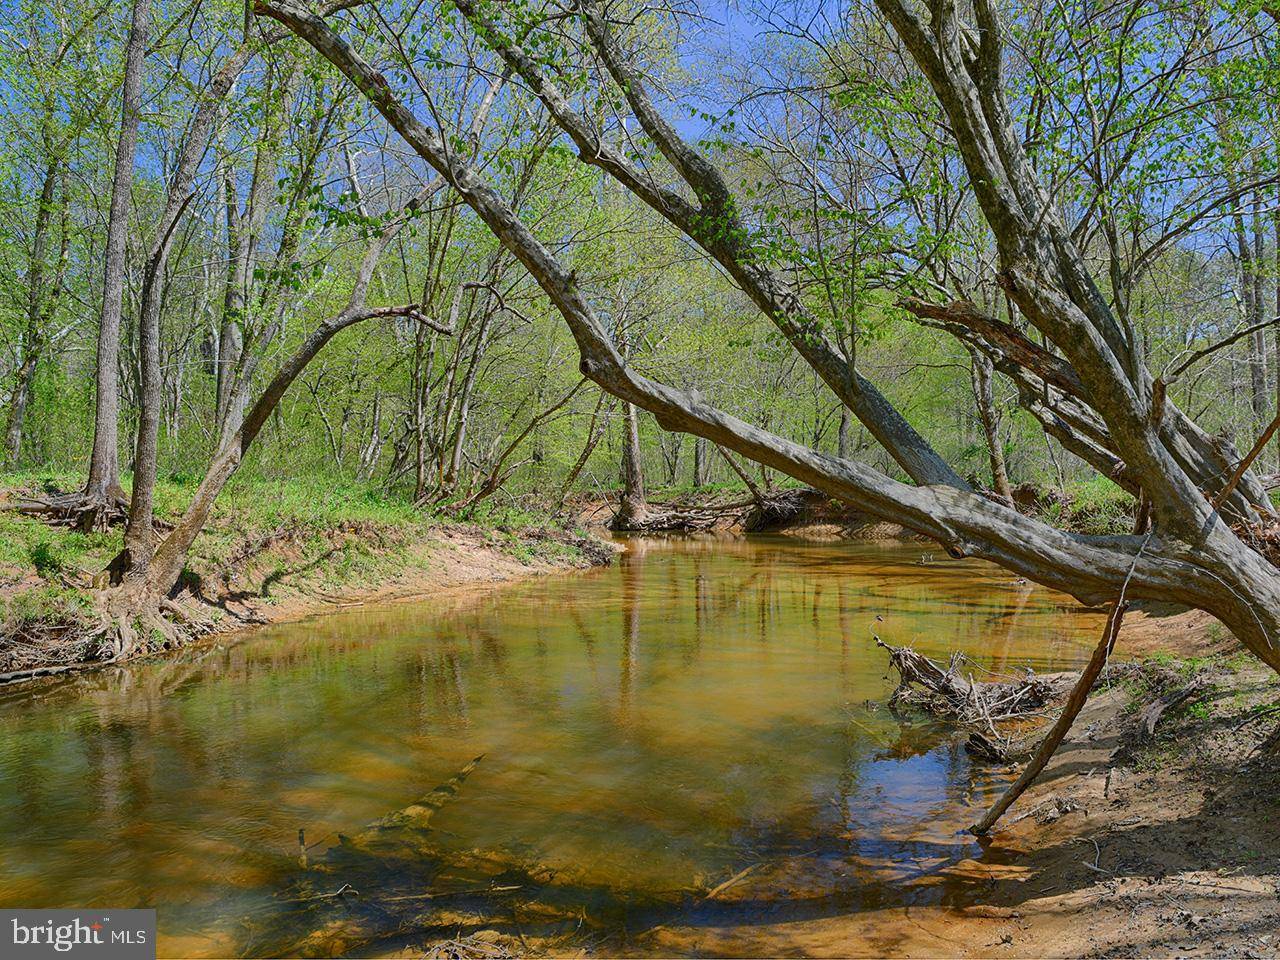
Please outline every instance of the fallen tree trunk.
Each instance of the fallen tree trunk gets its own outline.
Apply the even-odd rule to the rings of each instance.
[[[295,0],[255,0],[254,11],[283,23],[347,76],[409,145],[436,170],[529,272],[568,324],[580,354],[580,372],[614,395],[653,414],[663,429],[693,433],[875,515],[934,539],[953,557],[978,556],[1094,605],[1113,601],[1119,584],[1131,576],[1133,597],[1189,604],[1217,616],[1260,660],[1280,672],[1280,581],[1272,565],[1232,533],[1179,462],[1167,429],[1179,416],[1170,402],[1153,424],[1152,375],[1094,283],[1087,263],[1048,206],[1023,151],[1002,149],[1015,141],[995,92],[980,95],[956,44],[937,46],[934,35],[958,36],[964,18],[949,7],[933,11],[948,25],[942,35],[924,30],[911,9],[896,0],[877,0],[877,5],[929,79],[965,141],[964,157],[983,212],[1000,240],[1000,282],[1024,318],[1062,352],[1125,465],[1147,497],[1160,540],[1134,567],[1138,536],[1083,536],[1058,529],[977,495],[891,405],[825,345],[785,279],[751,257],[750,230],[735,216],[732,191],[717,169],[680,137],[656,107],[597,4],[579,5],[586,39],[639,122],[702,202],[655,184],[625,156],[603,144],[546,71],[490,17],[502,6],[457,2],[459,11],[539,98],[589,161],[601,165],[717,260],[918,485],[909,485],[857,461],[843,460],[734,417],[691,392],[652,379],[627,362],[570,269],[542,242],[478,169],[448,147],[449,132],[423,122],[396,93],[392,81],[362,57],[326,20]],[[988,42],[979,49],[991,78],[999,75],[1000,30],[991,4],[982,2],[974,13]]]

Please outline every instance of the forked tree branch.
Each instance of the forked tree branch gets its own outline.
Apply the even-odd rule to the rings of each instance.
[[[914,486],[893,480],[868,465],[825,454],[741,420],[710,405],[697,396],[645,377],[624,361],[569,270],[544,245],[473,165],[446,148],[443,132],[425,124],[393,93],[388,81],[323,20],[293,0],[258,0],[256,10],[285,24],[353,82],[397,133],[444,178],[501,242],[522,263],[564,319],[578,346],[581,372],[613,395],[651,411],[664,429],[694,433],[798,479],[884,519],[899,522],[940,542],[953,556],[978,555],[1089,602],[1109,602],[1126,576],[1132,576],[1131,593],[1136,597],[1179,600],[1214,612],[1264,660],[1280,670],[1280,647],[1270,641],[1280,633],[1280,587],[1272,567],[1219,524],[1208,526],[1193,545],[1163,533],[1147,552],[1137,550],[1144,541],[1134,536],[1089,536],[1067,533],[967,490],[946,486]]]

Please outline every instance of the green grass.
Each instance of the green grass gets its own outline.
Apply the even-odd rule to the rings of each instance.
[[[424,566],[430,561],[417,546],[431,538],[432,531],[448,521],[376,486],[318,476],[279,480],[237,476],[218,498],[205,528],[193,546],[187,567],[201,578],[244,569],[247,560],[269,596],[284,582],[303,582],[328,589],[374,583],[398,573],[408,565]],[[0,587],[37,578],[51,585],[82,581],[102,571],[123,546],[122,529],[89,535],[7,511],[0,511]],[[571,544],[546,536],[546,517],[512,506],[484,502],[467,520],[485,531],[486,542],[523,563],[579,561],[583,553]],[[75,490],[84,483],[81,475],[48,470],[0,475],[0,489],[34,492]],[[161,520],[177,521],[199,484],[195,476],[171,474],[157,480],[156,514]]]
[[[1066,501],[1054,500],[1045,508],[1045,519],[1064,528],[1087,533],[1108,534],[1132,532],[1136,504],[1134,498],[1112,481],[1104,477],[1096,476],[1085,480],[1071,482],[1065,487]]]
[[[82,590],[50,585],[27,590],[8,598],[0,597],[0,621],[9,629],[17,628],[36,623],[60,623],[82,619],[91,611],[91,602]]]

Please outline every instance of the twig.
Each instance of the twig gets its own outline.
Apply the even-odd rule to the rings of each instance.
[[[448,891],[380,898],[377,902],[388,903],[437,899],[447,897],[460,896],[472,894],[503,893],[522,889],[522,885],[512,885],[498,886],[486,885],[484,886]]]
[[[1247,716],[1232,728],[1233,733],[1237,732],[1249,724],[1255,721],[1275,714],[1280,712],[1280,705],[1256,712]]]
[[[1102,636],[1080,678],[1068,697],[1061,714],[1040,745],[1032,759],[1017,779],[996,802],[982,819],[970,828],[971,833],[981,836],[987,834],[995,823],[1040,774],[1065,737],[1085,703],[1094,683],[1108,661],[1119,631],[1127,605],[1125,595],[1134,570],[1153,533],[1149,532],[1137,551],[1106,623]]]
[[[1167,377],[1161,376],[1158,380],[1165,386],[1172,386],[1181,375],[1194,364],[1200,360],[1228,346],[1249,335],[1280,323],[1280,316],[1272,319],[1245,327],[1210,346],[1193,352],[1190,357],[1173,370]]]
[[[743,879],[761,865],[758,863],[753,863],[735,874],[727,880],[715,887],[702,898],[703,901],[714,899],[720,894]]]

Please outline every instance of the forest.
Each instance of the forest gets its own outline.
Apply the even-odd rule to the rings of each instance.
[[[414,592],[403,568],[441,569],[422,544],[473,538],[492,580],[514,562],[563,568],[613,556],[589,528],[673,536],[810,521],[894,525],[928,569],[982,569],[1097,614],[1067,686],[987,690],[876,626],[913,703],[967,723],[979,749],[1010,757],[1003,721],[1032,715],[1022,696],[1066,698],[1063,710],[1016,781],[987,796],[973,832],[983,836],[1052,760],[1110,663],[1127,611],[1187,610],[1234,643],[1263,691],[1280,665],[1280,155],[1280,9],[1269,0],[1068,0],[1022,5],[993,0],[46,0],[0,1],[0,575],[0,680],[18,682],[175,651],[230,627],[273,620],[269,587],[310,570],[308,613],[362,578]],[[1207,695],[1167,672],[1135,682],[1174,714]],[[1260,751],[1280,753],[1280,731]]]
[[[621,482],[671,488],[815,481],[807,456],[864,464],[876,478],[1012,497],[1014,485],[1128,494],[1161,526],[1196,525],[1216,495],[1273,417],[1280,364],[1274,21],[1266,8],[1188,4],[930,15],[908,9],[794,4],[586,11],[522,4],[321,10],[265,5],[252,12],[202,3],[170,9],[14,5],[5,13],[5,457],[9,469],[73,468],[88,473],[83,498],[63,505],[90,528],[126,512],[135,573],[150,563],[156,476],[207,476],[191,506],[196,515],[246,456],[249,471],[368,483],[416,503],[469,510],[485,499],[539,497],[552,507],[577,490],[615,491]],[[1064,575],[1013,557],[1001,534],[900,503],[886,513],[931,536],[993,540],[973,547],[1040,579]],[[1270,515],[1258,476],[1277,471],[1277,440],[1223,499],[1246,524]],[[1061,273],[1042,298],[1014,273],[1026,257],[1032,270]],[[797,447],[786,452],[722,420],[720,411]],[[829,478],[833,495],[866,495],[861,483]],[[1144,474],[1185,473],[1176,494]],[[1114,421],[1152,420],[1144,440]],[[590,311],[593,344],[583,344],[579,312]],[[715,447],[759,464],[730,464]],[[589,369],[604,348],[609,373]]]

